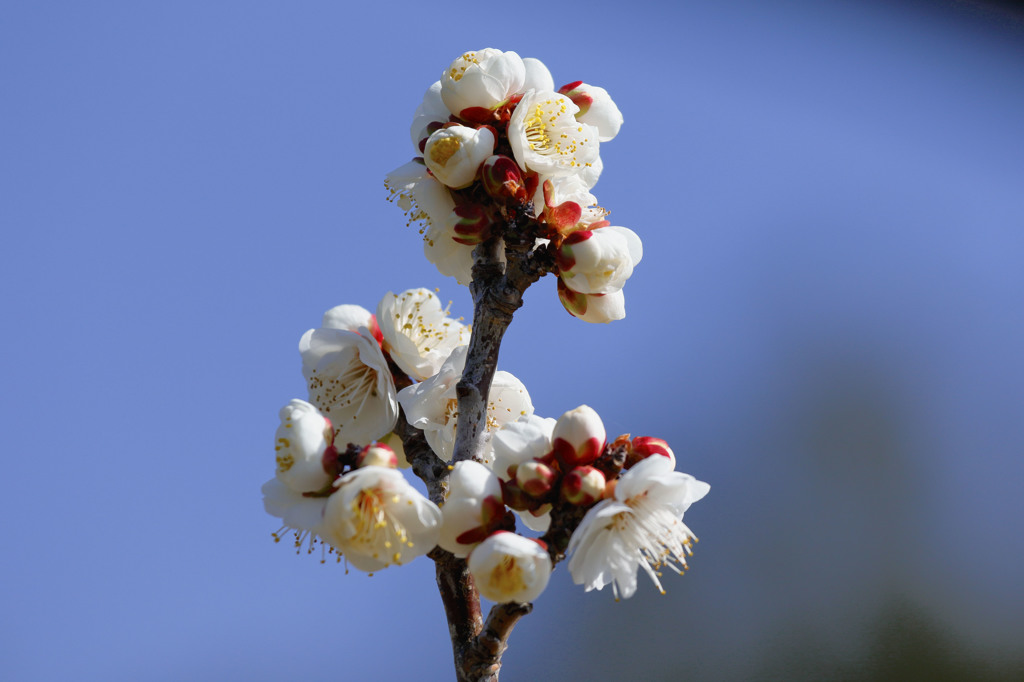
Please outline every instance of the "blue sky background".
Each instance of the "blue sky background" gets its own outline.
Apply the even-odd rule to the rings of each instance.
[[[555,417],[583,402],[598,409],[610,431],[662,436],[674,446],[681,468],[712,484],[711,494],[686,515],[701,541],[686,578],[668,577],[664,598],[647,583],[626,603],[573,586],[563,565],[512,640],[502,680],[561,679],[899,679],[901,671],[1012,680],[1024,675],[1021,482],[1024,476],[1024,26],[1017,13],[974,3],[774,2],[662,3],[572,5],[368,3],[353,9],[327,2],[16,3],[0,23],[1,412],[4,416],[4,535],[0,576],[0,678],[15,680],[451,680],[447,632],[427,559],[369,577],[293,553],[269,538],[278,525],[262,509],[258,487],[273,474],[271,443],[280,405],[305,394],[296,345],[325,309],[345,301],[373,308],[384,292],[438,286],[457,314],[471,316],[468,295],[423,259],[420,238],[385,197],[383,175],[413,156],[407,126],[424,90],[461,51],[491,46],[543,59],[559,84],[579,79],[608,88],[626,117],[620,136],[601,148],[606,170],[595,192],[613,220],[640,233],[647,253],[626,288],[628,318],[608,326],[585,325],[563,312],[550,277],[534,286],[507,337],[500,365],[527,383],[539,414]]]

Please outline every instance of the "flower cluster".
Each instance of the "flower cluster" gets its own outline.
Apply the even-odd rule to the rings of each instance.
[[[625,317],[623,287],[642,257],[641,239],[630,229],[610,224],[592,191],[602,171],[599,145],[617,136],[623,117],[605,89],[577,81],[556,89],[550,72],[541,61],[489,48],[460,55],[428,90],[414,115],[410,133],[418,157],[386,177],[391,197],[423,231],[426,257],[444,274],[473,287],[475,330],[452,316],[434,292],[421,288],[383,295],[374,312],[354,304],[336,306],[300,338],[301,369],[309,394],[282,407],[275,437],[275,475],[262,487],[265,510],[283,523],[274,539],[291,530],[297,551],[321,547],[360,571],[373,572],[429,554],[436,563],[446,607],[452,597],[443,586],[457,585],[461,595],[478,606],[479,596],[495,601],[498,617],[487,622],[505,633],[547,586],[555,563],[567,559],[570,578],[588,591],[611,586],[615,599],[633,596],[641,568],[662,592],[661,568],[683,573],[696,538],[682,519],[689,506],[706,495],[710,486],[676,470],[673,450],[659,437],[608,437],[602,418],[586,404],[553,418],[536,415],[528,389],[512,374],[496,369],[500,341],[526,288],[546,274],[556,274],[559,299],[569,313],[587,322],[607,322]],[[488,641],[466,661],[494,671],[502,633],[488,628]],[[413,473],[426,485],[426,496],[407,477]],[[466,650],[466,642],[455,644],[457,666]],[[452,623],[453,640],[468,627]]]
[[[460,284],[471,283],[474,247],[493,237],[532,249],[536,260],[558,275],[557,293],[567,312],[587,322],[607,322],[625,317],[623,286],[643,256],[640,238],[627,228],[610,224],[592,191],[601,173],[600,144],[616,137],[624,118],[605,89],[578,81],[556,88],[548,68],[539,60],[488,48],[459,56],[427,90],[412,119],[411,138],[418,157],[386,176],[391,197],[424,232],[425,254],[443,275],[455,277]]]
[[[418,289],[383,297],[376,316],[357,306],[338,306],[324,315],[324,327],[304,334],[300,346],[312,402],[295,399],[282,409],[276,439],[277,474],[263,487],[265,508],[295,532],[296,548],[322,541],[355,568],[370,572],[406,562],[438,546],[467,561],[481,595],[497,602],[526,602],[535,599],[545,588],[555,559],[568,552],[571,578],[591,591],[611,584],[616,598],[632,596],[641,567],[661,590],[657,569],[664,566],[681,573],[695,538],[681,518],[688,507],[707,493],[709,486],[675,470],[675,455],[666,442],[658,438],[621,436],[609,443],[601,417],[585,404],[554,419],[535,416],[526,388],[509,373],[498,372],[492,385],[485,428],[489,436],[481,461],[463,460],[451,464],[447,494],[440,507],[424,497],[396,470],[404,456],[400,443],[386,444],[396,420],[390,407],[396,400],[439,458],[450,461],[458,413],[454,390],[466,359],[466,326],[447,316],[433,292]],[[342,401],[351,424],[335,426],[328,415]],[[433,348],[453,348],[440,366],[429,360]],[[542,538],[532,538],[516,533],[517,519]],[[326,334],[333,344],[328,351],[310,341]],[[353,434],[366,435],[370,443],[353,442]]]
[[[441,510],[411,486],[396,468],[407,464],[400,440],[392,433],[398,419],[400,394],[395,379],[406,383],[436,375],[453,351],[469,341],[469,327],[449,316],[434,293],[425,289],[413,289],[397,295],[388,292],[379,303],[376,315],[357,305],[340,305],[325,312],[320,328],[308,330],[299,341],[303,375],[308,385],[309,401],[294,399],[280,413],[281,423],[276,435],[276,476],[263,486],[265,509],[294,532],[296,547],[308,546],[310,552],[320,540],[358,569],[372,571],[394,564],[401,564],[429,551],[438,543]]]

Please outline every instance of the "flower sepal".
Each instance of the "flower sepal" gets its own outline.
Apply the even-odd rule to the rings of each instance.
[[[485,160],[480,170],[481,181],[484,189],[490,197],[504,203],[519,203],[526,202],[529,196],[522,171],[512,158],[502,155],[493,155]]]
[[[453,229],[454,235],[451,239],[460,244],[474,246],[490,238],[493,221],[484,206],[477,204],[462,204],[452,211],[457,218],[454,222]]]

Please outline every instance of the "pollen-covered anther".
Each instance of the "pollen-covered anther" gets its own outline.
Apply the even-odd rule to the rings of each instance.
[[[574,173],[597,159],[599,154],[599,144],[593,129],[588,125],[579,123],[574,116],[579,108],[565,96],[552,92],[539,92],[531,91],[524,96],[511,117],[508,130],[509,141],[518,164],[528,170],[549,175],[564,175]]]

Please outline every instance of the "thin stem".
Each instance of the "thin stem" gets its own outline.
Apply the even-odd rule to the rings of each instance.
[[[502,340],[516,310],[522,305],[524,292],[533,282],[554,269],[554,258],[548,249],[533,249],[535,239],[520,237],[533,231],[520,229],[519,222],[534,222],[527,213],[516,210],[507,220],[503,236],[494,236],[476,247],[470,289],[474,304],[473,327],[463,374],[456,388],[459,415],[452,464],[466,460],[481,460],[487,436],[487,403]],[[465,561],[436,547],[429,555],[435,562],[437,583],[448,621],[458,682],[497,682],[503,653],[513,626],[533,608],[531,604],[500,604],[491,609],[485,628],[481,615],[479,595]],[[446,491],[449,466],[439,470],[437,463],[420,450],[421,444],[412,433],[401,432],[413,469],[427,484],[432,500],[441,505]],[[506,263],[500,262],[503,251]],[[403,414],[400,424],[406,424]]]

